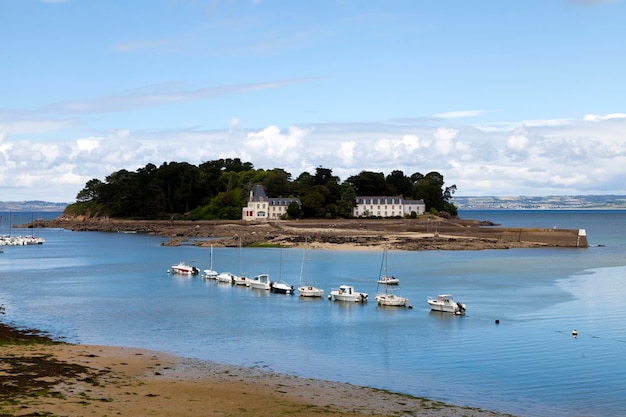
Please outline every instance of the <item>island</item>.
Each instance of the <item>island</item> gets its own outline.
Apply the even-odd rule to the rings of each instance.
[[[510,228],[502,227],[489,221],[471,220],[454,217],[448,218],[426,214],[416,218],[390,219],[309,219],[277,221],[205,220],[133,220],[102,217],[61,216],[53,220],[32,222],[26,227],[51,227],[77,231],[96,231],[126,233],[140,233],[163,236],[165,245],[177,246],[184,242],[198,246],[251,247],[258,246],[281,247],[303,247],[306,243],[313,249],[381,250],[384,246],[392,250],[471,250],[550,247],[587,248],[588,242],[585,229],[527,228]]]

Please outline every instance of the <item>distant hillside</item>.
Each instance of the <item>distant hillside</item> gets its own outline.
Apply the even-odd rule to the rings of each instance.
[[[626,195],[586,195],[582,196],[551,196],[537,197],[525,196],[509,197],[487,196],[455,196],[450,200],[460,210],[495,209],[509,210],[558,209],[626,209]],[[12,201],[0,202],[0,211],[63,211],[69,203],[58,203],[33,200],[35,201]]]
[[[495,209],[511,210],[556,209],[626,209],[626,195],[585,195],[583,196],[554,196],[532,197],[523,196],[511,197],[496,197],[490,196],[484,197],[460,197],[454,196],[451,201],[460,210]]]
[[[12,201],[0,202],[0,211],[30,211],[34,212],[55,211],[63,211],[68,204],[69,203],[58,203],[35,200],[33,201]]]

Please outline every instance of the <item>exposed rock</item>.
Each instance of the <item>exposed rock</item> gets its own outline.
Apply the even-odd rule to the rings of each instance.
[[[307,241],[312,247],[335,248],[347,247],[376,248],[387,246],[391,249],[410,250],[459,250],[502,249],[527,247],[588,247],[586,236],[580,236],[578,230],[554,229],[507,228],[495,227],[492,222],[460,219],[445,219],[429,215],[413,219],[360,219],[338,220],[309,220],[262,222],[230,221],[148,220],[128,220],[104,218],[76,218],[62,217],[44,222],[38,222],[38,226],[62,228],[77,231],[94,231],[154,234],[165,238],[164,245],[177,245],[190,239],[195,246],[224,246],[229,247],[263,245],[290,247],[303,246]]]

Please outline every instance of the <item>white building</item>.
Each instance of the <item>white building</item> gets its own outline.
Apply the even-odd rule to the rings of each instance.
[[[249,200],[246,207],[242,207],[242,219],[247,221],[260,220],[280,220],[282,215],[287,213],[287,208],[292,202],[296,202],[300,205],[302,204],[298,198],[268,198],[265,193],[264,189],[262,185],[255,185],[250,192]]]
[[[356,206],[353,210],[354,217],[367,217],[371,216],[386,217],[394,217],[398,216],[403,217],[409,215],[414,212],[418,215],[425,213],[425,204],[423,200],[406,200],[401,197],[377,196],[364,196],[356,198]]]

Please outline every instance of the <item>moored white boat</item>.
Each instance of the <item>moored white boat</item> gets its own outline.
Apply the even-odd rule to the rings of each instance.
[[[42,244],[46,241],[44,238],[32,236],[0,236],[0,245],[5,246],[16,246],[37,245]]]
[[[258,289],[269,290],[270,288],[271,281],[270,280],[269,274],[261,274],[256,276],[251,280],[250,281],[250,287],[254,289]]]
[[[225,283],[234,284],[234,274],[233,274],[229,272],[222,272],[217,275],[217,281]]]
[[[387,248],[385,247],[383,254],[383,259],[381,265],[381,271],[379,274],[378,286],[383,286],[385,291],[382,293],[378,293],[378,287],[375,298],[379,306],[406,306],[410,300],[405,297],[399,296],[390,292],[388,286],[391,285],[398,285],[399,280],[394,277],[389,277],[387,270]]]
[[[460,315],[466,313],[466,305],[459,302],[454,301],[453,296],[449,294],[442,294],[437,296],[437,298],[428,297],[427,301],[432,311],[437,311],[450,313]]]
[[[336,290],[332,290],[329,295],[329,299],[333,299],[337,301],[360,302],[366,302],[369,294],[355,291],[353,286],[346,285],[342,285]]]
[[[293,294],[294,292],[294,287],[282,281],[280,282],[271,282],[270,285],[270,291],[275,293],[288,294]]]
[[[311,285],[305,285],[303,286],[299,286],[298,289],[299,295],[305,297],[323,297],[324,291],[324,290]]]
[[[382,275],[378,281],[377,282],[378,284],[389,285],[399,285],[399,279],[393,276]]]
[[[389,276],[387,272],[387,261],[388,253],[386,245],[383,252],[383,258],[381,266],[381,271],[380,276],[377,282],[378,284],[389,285],[399,285],[399,279],[393,276]],[[384,265],[384,270],[383,268]]]
[[[396,295],[392,293],[386,293],[384,294],[376,294],[375,298],[379,305],[386,306],[406,306],[410,300],[408,298]]]
[[[203,271],[203,276],[205,279],[209,279],[216,280],[218,276],[218,272],[212,269],[206,269],[204,270]]]
[[[240,237],[239,242],[239,275],[235,275],[233,279],[235,285],[242,286],[250,287],[250,283],[251,281],[247,276],[243,275],[242,270],[242,242]]]
[[[196,275],[200,273],[199,269],[195,267],[185,263],[181,261],[180,263],[176,265],[172,265],[171,270],[172,273],[182,275]]]
[[[213,269],[213,247],[211,244],[210,257],[210,265],[209,269],[204,269],[203,272],[203,277],[206,279],[211,279],[216,280],[218,276],[218,272]]]
[[[251,280],[247,277],[243,276],[239,276],[235,275],[233,278],[234,282],[235,285],[244,286],[245,286],[249,287],[250,285]]]
[[[304,251],[300,277],[300,284],[298,288],[299,295],[303,297],[323,297],[324,290],[316,287],[308,280],[308,241],[304,240],[307,244]],[[302,277],[304,274],[305,280],[304,285],[302,282]]]

